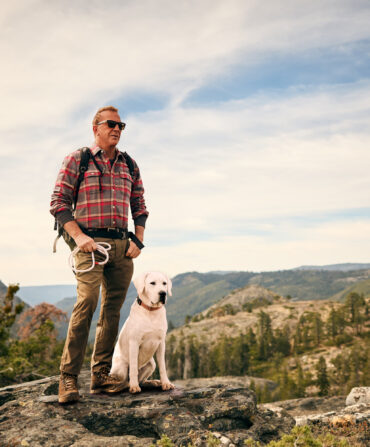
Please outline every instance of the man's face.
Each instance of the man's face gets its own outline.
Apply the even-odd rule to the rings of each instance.
[[[115,147],[118,143],[121,135],[121,131],[116,124],[115,128],[110,128],[106,122],[102,124],[93,126],[96,143],[103,149],[110,147]],[[99,122],[107,120],[113,120],[119,122],[121,121],[119,114],[117,112],[109,111],[103,111],[101,115]]]

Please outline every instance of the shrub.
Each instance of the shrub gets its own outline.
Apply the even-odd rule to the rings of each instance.
[[[351,447],[351,444],[347,440],[343,440],[328,433],[317,437],[312,434],[310,427],[306,426],[295,426],[292,430],[290,434],[285,435],[278,441],[271,441],[266,447],[315,447]],[[247,447],[263,447],[260,443],[250,439],[249,439],[244,442]]]

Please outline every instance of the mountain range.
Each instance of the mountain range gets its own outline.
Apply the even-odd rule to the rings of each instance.
[[[176,327],[182,325],[186,317],[200,313],[220,300],[234,290],[242,288],[248,285],[261,286],[276,294],[287,297],[293,301],[302,300],[332,300],[341,301],[350,292],[354,291],[359,293],[370,294],[370,264],[360,264],[340,264],[324,266],[304,266],[293,269],[269,272],[225,272],[219,271],[206,273],[190,272],[177,275],[172,279],[173,285],[173,296],[167,301],[167,316],[172,325]],[[50,285],[48,286],[37,286],[21,287],[17,295],[29,305],[34,306],[42,302],[47,302],[66,312],[69,318],[72,311],[76,296],[76,285]],[[129,314],[131,305],[137,295],[132,283],[121,311],[121,327]],[[90,340],[94,338],[95,329],[100,310],[99,305],[93,318],[90,334]],[[66,331],[66,324],[59,326],[59,337],[64,338]],[[0,280],[0,297],[6,293],[6,287]]]

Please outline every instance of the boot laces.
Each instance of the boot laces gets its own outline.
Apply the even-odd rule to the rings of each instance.
[[[97,374],[99,378],[105,379],[109,379],[120,382],[120,379],[115,375],[110,374],[110,368],[108,367],[103,367],[95,374]]]
[[[65,373],[63,373],[62,378],[64,386],[65,389],[67,390],[74,389],[76,386],[77,377],[73,375]]]

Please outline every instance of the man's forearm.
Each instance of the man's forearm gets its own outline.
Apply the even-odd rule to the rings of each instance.
[[[144,231],[146,229],[142,226],[135,226],[135,234],[138,239],[143,243],[144,241]]]
[[[64,224],[63,228],[66,230],[69,235],[73,238],[77,245],[80,250],[84,252],[91,252],[97,249],[97,246],[93,238],[83,233],[81,229],[76,222],[77,221],[72,220]]]
[[[82,230],[80,228],[75,220],[73,220],[64,224],[63,228],[65,229],[70,236],[74,239],[81,234],[83,234]]]

